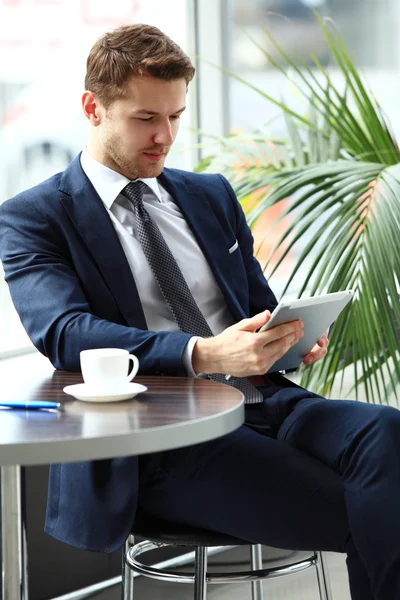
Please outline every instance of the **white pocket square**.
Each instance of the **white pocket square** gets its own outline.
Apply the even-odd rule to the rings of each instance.
[[[238,247],[238,241],[236,240],[234,244],[230,249],[229,247],[229,253],[232,254]]]

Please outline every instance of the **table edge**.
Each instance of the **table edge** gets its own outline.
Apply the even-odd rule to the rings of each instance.
[[[244,398],[242,402],[231,408],[215,415],[210,415],[196,420],[148,428],[123,434],[80,439],[60,440],[52,440],[45,442],[34,442],[6,445],[1,448],[0,467],[16,465],[27,466],[57,463],[77,462],[137,455],[179,448],[205,442],[225,435],[240,427],[244,421]]]

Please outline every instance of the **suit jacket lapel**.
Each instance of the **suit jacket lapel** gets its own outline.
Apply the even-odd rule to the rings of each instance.
[[[159,179],[160,183],[172,196],[180,208],[195,236],[206,258],[219,286],[232,313],[235,318],[241,319],[247,316],[232,291],[226,278],[226,273],[230,273],[229,262],[230,256],[228,250],[228,245],[220,242],[226,238],[226,233],[214,213],[212,206],[201,188],[193,184],[180,174],[177,174],[165,168]]]
[[[78,156],[69,166],[64,173],[60,185],[60,190],[63,194],[61,202],[96,262],[122,314],[128,325],[148,329],[133,276],[115,230],[105,207],[83,170]]]

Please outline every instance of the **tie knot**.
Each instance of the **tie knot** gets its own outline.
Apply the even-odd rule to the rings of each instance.
[[[140,181],[133,181],[128,184],[122,191],[121,193],[129,199],[134,205],[138,205],[142,202],[143,196],[147,188],[147,186],[144,182]]]

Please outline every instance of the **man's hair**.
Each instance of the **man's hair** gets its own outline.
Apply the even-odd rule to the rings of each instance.
[[[130,24],[116,29],[103,35],[95,42],[88,56],[85,83],[85,89],[94,92],[106,108],[114,101],[124,97],[126,90],[126,82],[133,76],[150,76],[168,81],[184,78],[188,84],[194,76],[195,70],[189,58],[178,45],[156,27],[145,24]]]

